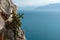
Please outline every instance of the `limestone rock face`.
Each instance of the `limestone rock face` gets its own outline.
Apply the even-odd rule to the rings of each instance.
[[[4,12],[5,16],[6,14],[8,18],[11,13],[11,10],[16,10],[17,7],[15,6],[11,0],[0,0],[0,12]]]
[[[9,26],[12,26],[7,24],[9,24],[9,21],[11,24],[12,19],[11,14],[13,10],[16,14],[17,12],[17,8],[15,4],[13,4],[12,0],[0,0],[0,40],[14,40],[14,34],[12,30],[10,28],[9,30]],[[19,37],[20,35],[19,39],[18,36],[16,40],[26,40],[25,37],[24,33],[21,28],[19,31],[18,29],[19,32]],[[5,29],[5,26],[8,26],[8,30],[6,27]]]
[[[3,27],[4,29],[5,24],[3,19],[0,15],[0,31]]]

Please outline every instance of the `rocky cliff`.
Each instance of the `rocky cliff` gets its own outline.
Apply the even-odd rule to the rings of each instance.
[[[12,11],[16,14],[17,12],[17,8],[15,4],[13,4],[12,0],[0,0],[0,40],[22,40],[26,40],[25,37],[24,33],[20,27],[19,28],[17,31],[18,31],[18,33],[19,37],[16,37],[16,39],[14,37],[14,32],[9,28],[14,26],[11,25],[13,25],[12,23],[13,17],[12,19],[13,15],[12,14],[11,15]],[[6,29],[6,27],[7,27],[7,28]]]

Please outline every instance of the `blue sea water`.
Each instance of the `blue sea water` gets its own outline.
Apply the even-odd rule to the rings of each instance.
[[[60,12],[43,12],[29,11],[24,11],[24,19],[22,19],[22,28],[24,31],[26,35],[26,39],[29,40],[60,40]]]

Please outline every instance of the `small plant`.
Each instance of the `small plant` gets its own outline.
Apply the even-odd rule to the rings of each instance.
[[[13,17],[11,18],[13,18],[12,22],[13,26],[11,27],[14,33],[14,36],[15,40],[16,40],[16,37],[19,37],[18,32],[19,28],[20,28],[22,23],[21,22],[21,18],[23,18],[23,14],[17,14],[13,12],[12,13]]]

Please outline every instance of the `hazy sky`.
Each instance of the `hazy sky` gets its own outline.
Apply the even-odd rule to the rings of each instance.
[[[22,7],[31,6],[38,6],[47,5],[55,3],[60,3],[60,0],[13,0],[13,2],[17,5]]]
[[[33,9],[37,7],[43,6],[56,3],[60,3],[60,0],[12,0],[16,5],[22,9],[24,9],[28,10]]]

